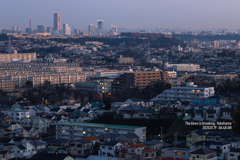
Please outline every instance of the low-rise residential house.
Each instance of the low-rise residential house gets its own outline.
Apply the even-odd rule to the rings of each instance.
[[[4,114],[10,116],[12,118],[12,122],[18,122],[22,119],[30,116],[29,112],[28,111],[24,111],[12,110],[6,110],[8,111],[3,111]]]
[[[0,114],[0,124],[11,124],[13,120],[11,119],[13,118],[8,115]]]
[[[0,148],[1,152],[3,150],[9,150],[15,146],[14,144],[10,143],[0,143]]]
[[[205,121],[203,120],[211,121],[215,122],[220,119],[224,119],[231,120],[232,118],[232,116],[233,106],[232,106],[228,104],[223,104],[220,103],[216,104],[192,104],[184,108],[184,120],[187,120],[192,119],[198,121]]]
[[[189,160],[207,160],[205,159],[210,160],[217,160],[216,151],[214,151],[209,149],[205,149],[201,148],[203,149],[198,149],[189,153]]]
[[[99,156],[114,157],[119,157],[120,153],[121,153],[121,149],[124,147],[123,144],[117,141],[111,141],[104,143],[100,145],[100,148],[98,154]]]
[[[46,143],[41,142],[37,140],[32,140],[34,141],[31,140],[28,142],[34,146],[36,151],[39,152],[41,150],[42,150],[46,149],[47,145]]]
[[[161,149],[161,158],[172,157],[186,159],[190,158],[189,157],[189,155],[188,154],[194,150],[187,148],[178,148],[174,147],[172,148],[165,148]]]
[[[227,153],[227,160],[238,160],[240,156],[240,149],[238,148],[239,149],[234,149]]]
[[[13,152],[13,156],[16,157],[21,158],[29,156],[27,151],[27,147],[26,149],[22,144],[18,145],[17,145],[10,150],[11,151]]]
[[[126,103],[133,104],[142,106],[148,108],[152,106],[153,105],[153,101],[148,100],[144,99],[130,98],[124,102]]]
[[[13,138],[0,138],[0,143],[5,144],[5,143],[9,143],[13,144]]]
[[[74,158],[73,158],[67,154],[60,154],[44,153],[45,152],[37,154],[36,154],[32,156],[29,160],[74,160]]]
[[[25,128],[20,128],[13,131],[13,133],[16,133],[22,137],[34,137],[38,135],[39,134],[38,129],[37,129],[33,127],[23,127]]]
[[[143,159],[155,159],[157,156],[157,150],[156,150],[149,148],[145,148],[142,150],[143,154]]]
[[[100,139],[100,143],[103,143],[115,140],[116,138],[115,134],[109,133],[104,133],[106,134],[102,134],[98,136],[95,136]]]
[[[232,139],[233,138],[240,137],[240,135],[234,132],[230,131],[229,131],[214,130],[210,131],[209,131],[206,136],[206,140],[209,141],[217,141],[215,142],[224,141],[228,141]]]
[[[55,139],[55,137],[50,137],[52,138],[44,138],[39,141],[42,142],[43,142],[47,144],[49,149],[51,149],[55,151],[60,148],[67,147],[69,146],[69,139],[65,139],[59,138],[60,139]]]
[[[3,127],[4,128],[0,128],[0,137],[5,137],[5,135],[12,132],[12,131],[7,128]]]
[[[23,127],[17,123],[15,124],[10,124],[12,125],[8,126],[8,130],[9,129],[13,131],[16,129],[21,128]]]
[[[131,104],[130,103],[120,102],[113,102],[115,103],[111,103],[111,108],[109,109],[113,112],[117,112],[117,114],[119,109],[127,106]]]
[[[16,102],[13,106],[12,104],[12,109],[15,110],[18,108],[22,110],[24,110],[32,108],[34,106],[31,102],[27,101],[23,101],[25,102]]]
[[[80,140],[76,140],[69,143],[70,145],[71,146],[67,148],[67,153],[71,155],[80,156],[87,156],[91,154],[92,152],[93,145],[91,141],[88,141],[84,139],[78,139]]]
[[[163,143],[161,139],[161,141],[159,140],[153,140],[149,141],[142,143],[148,147],[146,148],[149,148],[155,150],[156,150],[156,156],[160,156],[161,149],[163,148]]]
[[[129,133],[124,135],[120,135],[116,140],[117,141],[124,143],[125,146],[132,144],[140,143],[139,142],[139,137],[134,133],[129,132]]]
[[[44,106],[45,107],[44,105],[37,105],[33,107],[28,110],[29,111],[31,116],[34,116],[38,114],[39,113],[45,112]]]
[[[100,143],[100,138],[89,136],[87,137],[82,138],[87,141],[91,141],[93,144],[94,146],[96,143]]]
[[[201,142],[195,142],[197,143],[193,144],[193,147],[191,148],[195,149],[204,148],[210,149],[215,151],[217,156],[217,159],[222,160],[226,160],[227,156],[227,154],[230,150],[232,146],[232,142],[230,141],[218,141],[220,142],[212,141],[199,141]]]
[[[11,108],[7,105],[0,105],[0,112],[5,111],[10,109]]]
[[[12,139],[13,142],[12,143],[16,145],[23,144],[27,142],[27,139],[24,137],[13,137],[13,141]]]
[[[144,154],[143,151],[146,147],[147,146],[139,143],[131,145],[130,145],[126,147],[126,152],[124,152],[124,154],[125,158],[130,159],[140,159],[144,158]]]
[[[200,141],[204,141],[206,138],[207,131],[205,130],[195,130],[197,131],[192,131],[191,133],[186,136],[186,146],[191,147],[192,147],[192,143],[193,144]]]
[[[48,119],[39,117],[40,116],[32,116],[29,118],[25,118],[21,119],[20,124],[21,125],[24,127],[30,126],[38,129],[38,132],[47,132],[47,128],[49,127],[51,123]]]

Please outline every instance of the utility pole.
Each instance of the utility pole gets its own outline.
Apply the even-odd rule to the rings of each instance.
[[[175,147],[177,147],[177,140],[178,132],[176,130],[175,137]]]
[[[164,127],[160,127],[161,129],[161,133],[160,137],[162,140],[162,136],[163,132],[162,134],[162,128]]]

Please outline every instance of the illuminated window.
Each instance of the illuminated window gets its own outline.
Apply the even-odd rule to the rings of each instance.
[[[86,134],[85,130],[84,132],[83,130],[83,134]]]
[[[117,83],[119,83],[118,81]]]
[[[200,93],[200,90],[197,90],[197,93]]]
[[[188,116],[188,113],[185,113],[185,116]]]
[[[225,115],[225,112],[223,112],[223,115]]]
[[[62,132],[65,132],[65,130],[62,130]]]
[[[143,137],[145,137],[145,134],[143,134]]]
[[[105,130],[108,130],[106,127]]]

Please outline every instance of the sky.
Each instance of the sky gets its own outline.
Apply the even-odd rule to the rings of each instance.
[[[71,26],[75,25],[79,28],[85,28],[89,24],[97,25],[97,20],[102,18],[104,27],[110,27],[111,24],[121,27],[141,27],[160,28],[175,27],[186,28],[191,27],[192,29],[207,28],[226,28],[233,29],[240,28],[240,19],[239,21],[240,13],[239,8],[240,4],[240,0],[0,0],[0,28],[10,28],[15,25],[21,26],[23,28],[28,27],[30,16],[32,20],[32,28],[35,28],[41,24],[45,26],[53,26],[53,12],[61,12],[61,23],[67,23]]]

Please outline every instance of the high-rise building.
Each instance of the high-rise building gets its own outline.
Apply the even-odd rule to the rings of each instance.
[[[103,34],[103,20],[98,20],[98,34],[101,35]]]
[[[95,31],[96,29],[95,25],[90,24],[89,26],[88,24],[88,30],[89,36],[95,35]]]
[[[196,47],[197,45],[197,40],[195,39],[190,39],[189,42],[190,47]]]
[[[47,33],[52,33],[52,27],[47,27]]]
[[[13,31],[17,31],[17,26],[13,26],[13,30],[12,28]]]
[[[42,25],[38,25],[37,28],[37,33],[44,33],[44,26]]]
[[[61,30],[61,24],[60,17],[60,13],[54,13],[54,17],[53,30]]]
[[[74,34],[75,36],[79,36],[81,31],[80,29],[74,29]]]
[[[66,36],[71,35],[71,30],[68,24],[67,23],[63,23],[63,35]]]
[[[21,27],[19,26],[17,26],[17,32],[21,32]]]
[[[215,49],[219,49],[219,41],[214,41],[214,47]]]

